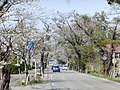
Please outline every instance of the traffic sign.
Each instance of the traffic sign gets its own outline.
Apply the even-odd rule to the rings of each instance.
[[[35,41],[31,40],[27,42],[28,48],[32,53],[34,50],[34,42]]]

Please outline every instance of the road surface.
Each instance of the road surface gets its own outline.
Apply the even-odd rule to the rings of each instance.
[[[53,73],[50,69],[49,73],[48,71],[46,75],[45,73],[46,80],[43,84],[39,84],[30,86],[22,87],[19,88],[17,87],[12,90],[120,90],[120,83],[115,82],[108,80],[99,78],[92,76],[91,76],[84,74],[73,71],[68,70],[67,72],[66,70],[59,72],[61,73],[57,72],[55,72]]]
[[[105,79],[101,79],[87,75],[73,71],[63,71],[60,73],[52,73],[50,74],[51,80],[52,89],[55,90],[120,90],[120,84],[115,82],[110,81]]]

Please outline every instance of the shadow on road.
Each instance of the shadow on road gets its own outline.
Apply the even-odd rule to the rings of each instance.
[[[48,90],[70,90],[70,88],[54,88],[52,89],[45,89]]]

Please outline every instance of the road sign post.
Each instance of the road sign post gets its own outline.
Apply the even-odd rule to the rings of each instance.
[[[29,54],[28,53],[29,57],[28,55],[29,59],[28,57],[29,61],[29,64],[32,68],[30,60],[32,56],[33,58],[34,50],[34,41],[33,40],[29,40],[27,43]]]

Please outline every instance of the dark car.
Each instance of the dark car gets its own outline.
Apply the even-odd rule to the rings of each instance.
[[[53,73],[54,72],[60,72],[60,68],[57,64],[56,66],[52,66]]]

